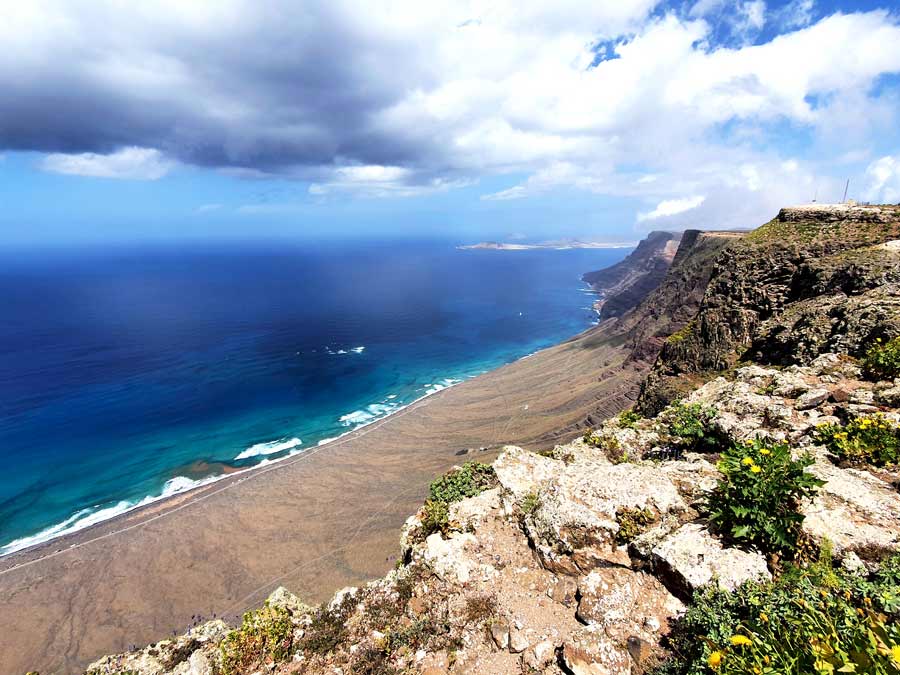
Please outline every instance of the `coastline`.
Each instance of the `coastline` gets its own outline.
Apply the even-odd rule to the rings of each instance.
[[[626,350],[606,340],[603,324],[546,349],[424,397],[400,410],[306,452],[146,505],[80,531],[0,558],[0,591],[8,598],[0,617],[15,627],[0,639],[0,670],[12,672],[37,668],[44,672],[73,672],[95,657],[184,628],[197,613],[234,618],[277,585],[286,585],[310,601],[321,601],[339,587],[356,584],[384,573],[393,560],[400,524],[420,506],[431,478],[471,456],[488,458],[506,442],[542,448],[573,435],[589,415],[611,413],[631,404],[641,370],[623,366]]]

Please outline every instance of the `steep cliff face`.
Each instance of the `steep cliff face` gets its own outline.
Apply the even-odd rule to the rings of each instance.
[[[635,306],[651,291],[659,285],[672,263],[682,235],[678,233],[654,231],[641,241],[632,253],[619,263],[604,269],[584,274],[582,279],[603,296],[594,304],[602,319],[619,316]]]
[[[775,219],[722,250],[715,263],[697,315],[664,342],[659,357],[643,386],[638,405],[642,413],[654,413],[707,374],[730,367],[741,357],[772,364],[807,363],[826,351],[841,351],[856,356],[875,339],[900,335],[900,257],[894,244],[886,244],[900,237],[900,207],[822,206],[784,208]]]

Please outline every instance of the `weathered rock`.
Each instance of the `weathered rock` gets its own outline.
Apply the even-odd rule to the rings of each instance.
[[[509,649],[511,653],[520,653],[528,649],[530,643],[525,632],[514,626],[510,628],[509,637]]]
[[[523,657],[523,664],[527,667],[539,671],[551,663],[554,657],[555,646],[550,640],[542,640],[524,652]]]
[[[563,646],[562,658],[568,670],[575,675],[630,675],[632,671],[632,659],[628,651],[615,641],[607,637],[602,626],[587,626],[572,634]]]
[[[443,539],[440,533],[435,533],[426,538],[426,545],[423,555],[425,561],[438,576],[446,581],[461,583],[466,583],[475,572],[490,572],[469,555],[466,548],[477,545],[477,538],[471,533],[452,533],[449,539]]]
[[[784,397],[795,398],[808,391],[809,386],[804,377],[794,372],[788,371],[784,371],[778,373],[773,380],[774,385],[773,390],[773,394]]]
[[[900,494],[887,483],[865,471],[839,468],[823,458],[811,467],[809,471],[825,482],[814,499],[803,507],[804,518],[803,531],[817,541],[830,540],[836,555],[840,558],[849,552],[854,552],[865,560],[889,551],[900,551]]]
[[[726,590],[732,590],[745,581],[752,579],[766,579],[771,577],[764,559],[760,554],[733,548],[727,548],[700,523],[687,523],[661,541],[652,551],[652,556],[658,575],[672,592],[686,600],[696,588],[713,582]]]
[[[579,581],[580,601],[575,615],[584,623],[603,625],[610,637],[624,640],[627,636],[645,630],[646,623],[657,626],[667,625],[670,619],[684,610],[683,604],[676,598],[652,575],[620,567],[608,567],[595,570]]]
[[[819,406],[828,400],[830,393],[827,389],[821,388],[817,388],[808,391],[798,397],[795,406],[798,410],[808,410]]]
[[[561,576],[558,580],[548,591],[548,595],[555,601],[567,607],[573,606],[576,602],[576,598],[578,590],[578,584],[574,579],[568,576]]]
[[[271,607],[280,607],[286,609],[293,615],[298,616],[311,613],[313,608],[305,604],[295,595],[282,586],[280,586],[268,597],[267,602]]]
[[[492,639],[497,647],[502,650],[506,650],[509,646],[510,631],[508,623],[504,620],[498,620],[491,623],[489,627],[489,631]]]
[[[900,407],[900,386],[896,385],[886,388],[876,388],[874,395],[876,402],[882,405],[893,407]]]

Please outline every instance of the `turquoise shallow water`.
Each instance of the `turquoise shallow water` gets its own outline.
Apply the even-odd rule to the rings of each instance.
[[[629,250],[463,251],[444,241],[380,241],[317,245],[245,244],[240,246],[99,250],[65,254],[20,254],[0,261],[0,307],[6,320],[0,327],[0,460],[7,469],[0,481],[0,552],[5,553],[84,527],[145,502],[220,477],[226,469],[250,467],[299,453],[397,410],[423,396],[543,348],[585,329],[593,322],[592,295],[579,280],[582,273],[618,262]]]

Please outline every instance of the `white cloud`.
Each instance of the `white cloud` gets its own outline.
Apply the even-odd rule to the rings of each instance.
[[[654,210],[638,214],[637,219],[640,223],[647,220],[654,220],[683,213],[696,208],[702,204],[705,200],[705,196],[693,196],[679,199],[675,199],[665,200],[659,203]]]
[[[36,134],[35,150],[46,148],[47,138],[97,138],[96,152],[121,144],[136,147],[105,155],[49,155],[45,169],[87,175],[159,178],[175,161],[211,167],[249,178],[284,176],[309,182],[312,196],[404,197],[455,189],[486,175],[526,175],[521,183],[481,199],[510,201],[565,188],[638,200],[659,206],[700,194],[707,200],[684,212],[659,217],[713,227],[768,215],[776,200],[810,200],[816,189],[831,191],[830,158],[854,153],[865,158],[896,154],[896,148],[880,147],[900,123],[897,101],[875,87],[885,73],[900,73],[900,27],[897,16],[886,11],[834,14],[812,24],[813,0],[795,0],[781,10],[760,0],[700,0],[688,10],[655,13],[656,0],[624,0],[620,2],[438,0],[429,3],[395,0],[370,5],[354,2],[258,3],[247,0],[125,3],[109,1],[34,0],[14,4],[0,27],[0,45],[10,57],[0,64],[0,131],[20,145]],[[763,28],[791,31],[759,45],[721,38],[723,31],[757,33]],[[72,115],[41,117],[47,98],[46,85],[56,100],[67,94]],[[783,141],[800,136],[803,151]],[[599,41],[607,58],[595,64]],[[134,151],[156,155],[123,158]]]
[[[173,168],[174,163],[157,150],[151,148],[127,147],[113,153],[104,155],[93,153],[69,154],[56,153],[48,155],[41,161],[40,166],[43,170],[54,173],[82,176],[121,179],[148,180],[156,180],[167,174]]]
[[[865,200],[877,203],[900,203],[900,156],[885,156],[869,164],[866,170],[866,183],[863,194]]]

